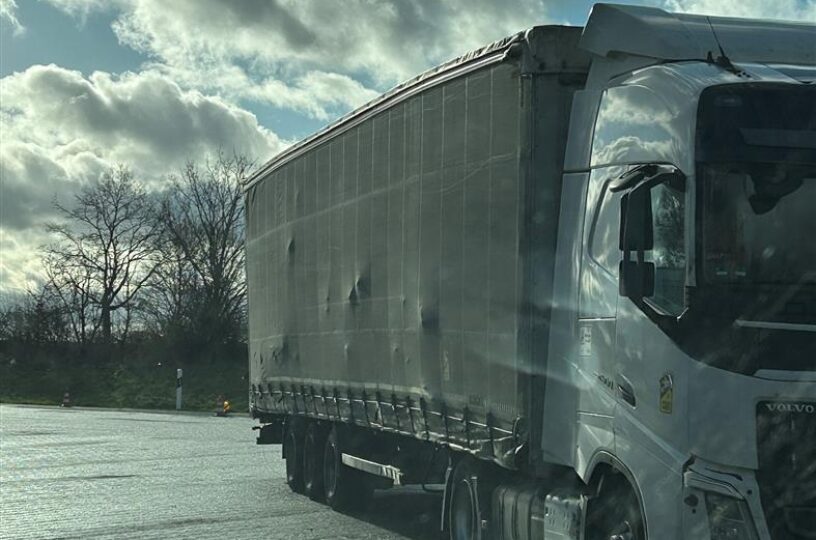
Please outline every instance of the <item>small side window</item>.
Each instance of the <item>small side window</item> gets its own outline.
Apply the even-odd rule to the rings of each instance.
[[[608,272],[616,276],[621,258],[621,253],[619,249],[620,203],[622,192],[611,192],[608,182],[604,187],[601,202],[598,208],[592,228],[590,243],[590,257]]]
[[[653,301],[667,312],[676,315],[680,314],[684,307],[684,292],[686,261],[685,232],[685,183],[681,181],[669,181],[657,185],[650,189],[654,245],[651,253],[647,252],[647,260],[651,260],[655,266],[655,277]]]
[[[620,294],[630,298],[636,303],[645,302],[656,314],[679,316],[685,308],[685,285],[687,254],[686,249],[686,178],[680,171],[670,166],[654,166],[647,171],[650,175],[631,176],[630,180],[636,184],[622,198],[621,210],[624,215],[622,221],[624,225],[619,244],[623,252],[619,273]]]

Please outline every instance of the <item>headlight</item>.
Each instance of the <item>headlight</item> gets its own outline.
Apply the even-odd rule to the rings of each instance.
[[[711,540],[758,540],[757,534],[747,504],[741,500],[708,492],[705,497],[708,515]]]

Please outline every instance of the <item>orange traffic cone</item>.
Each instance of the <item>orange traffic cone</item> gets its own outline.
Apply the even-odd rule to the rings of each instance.
[[[71,407],[71,404],[69,392],[65,392],[62,400],[61,407]]]

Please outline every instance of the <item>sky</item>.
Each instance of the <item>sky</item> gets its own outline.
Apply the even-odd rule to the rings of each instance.
[[[126,164],[149,188],[160,189],[168,174],[178,171],[186,160],[201,161],[219,149],[245,154],[261,164],[286,147],[417,73],[484,44],[538,24],[585,24],[592,2],[581,0],[0,0],[0,291],[22,291],[35,285],[40,277],[37,248],[48,241],[44,225],[56,219],[54,200],[70,205],[73,194],[116,164]],[[674,11],[816,22],[816,0],[630,0],[623,3],[647,4]]]

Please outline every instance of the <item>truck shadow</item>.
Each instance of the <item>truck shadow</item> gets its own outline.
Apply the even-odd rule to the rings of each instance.
[[[370,505],[365,511],[354,513],[352,516],[413,540],[438,540],[442,537],[439,530],[441,503],[441,493],[431,493],[424,491],[420,487],[410,486],[375,492],[375,496]]]

